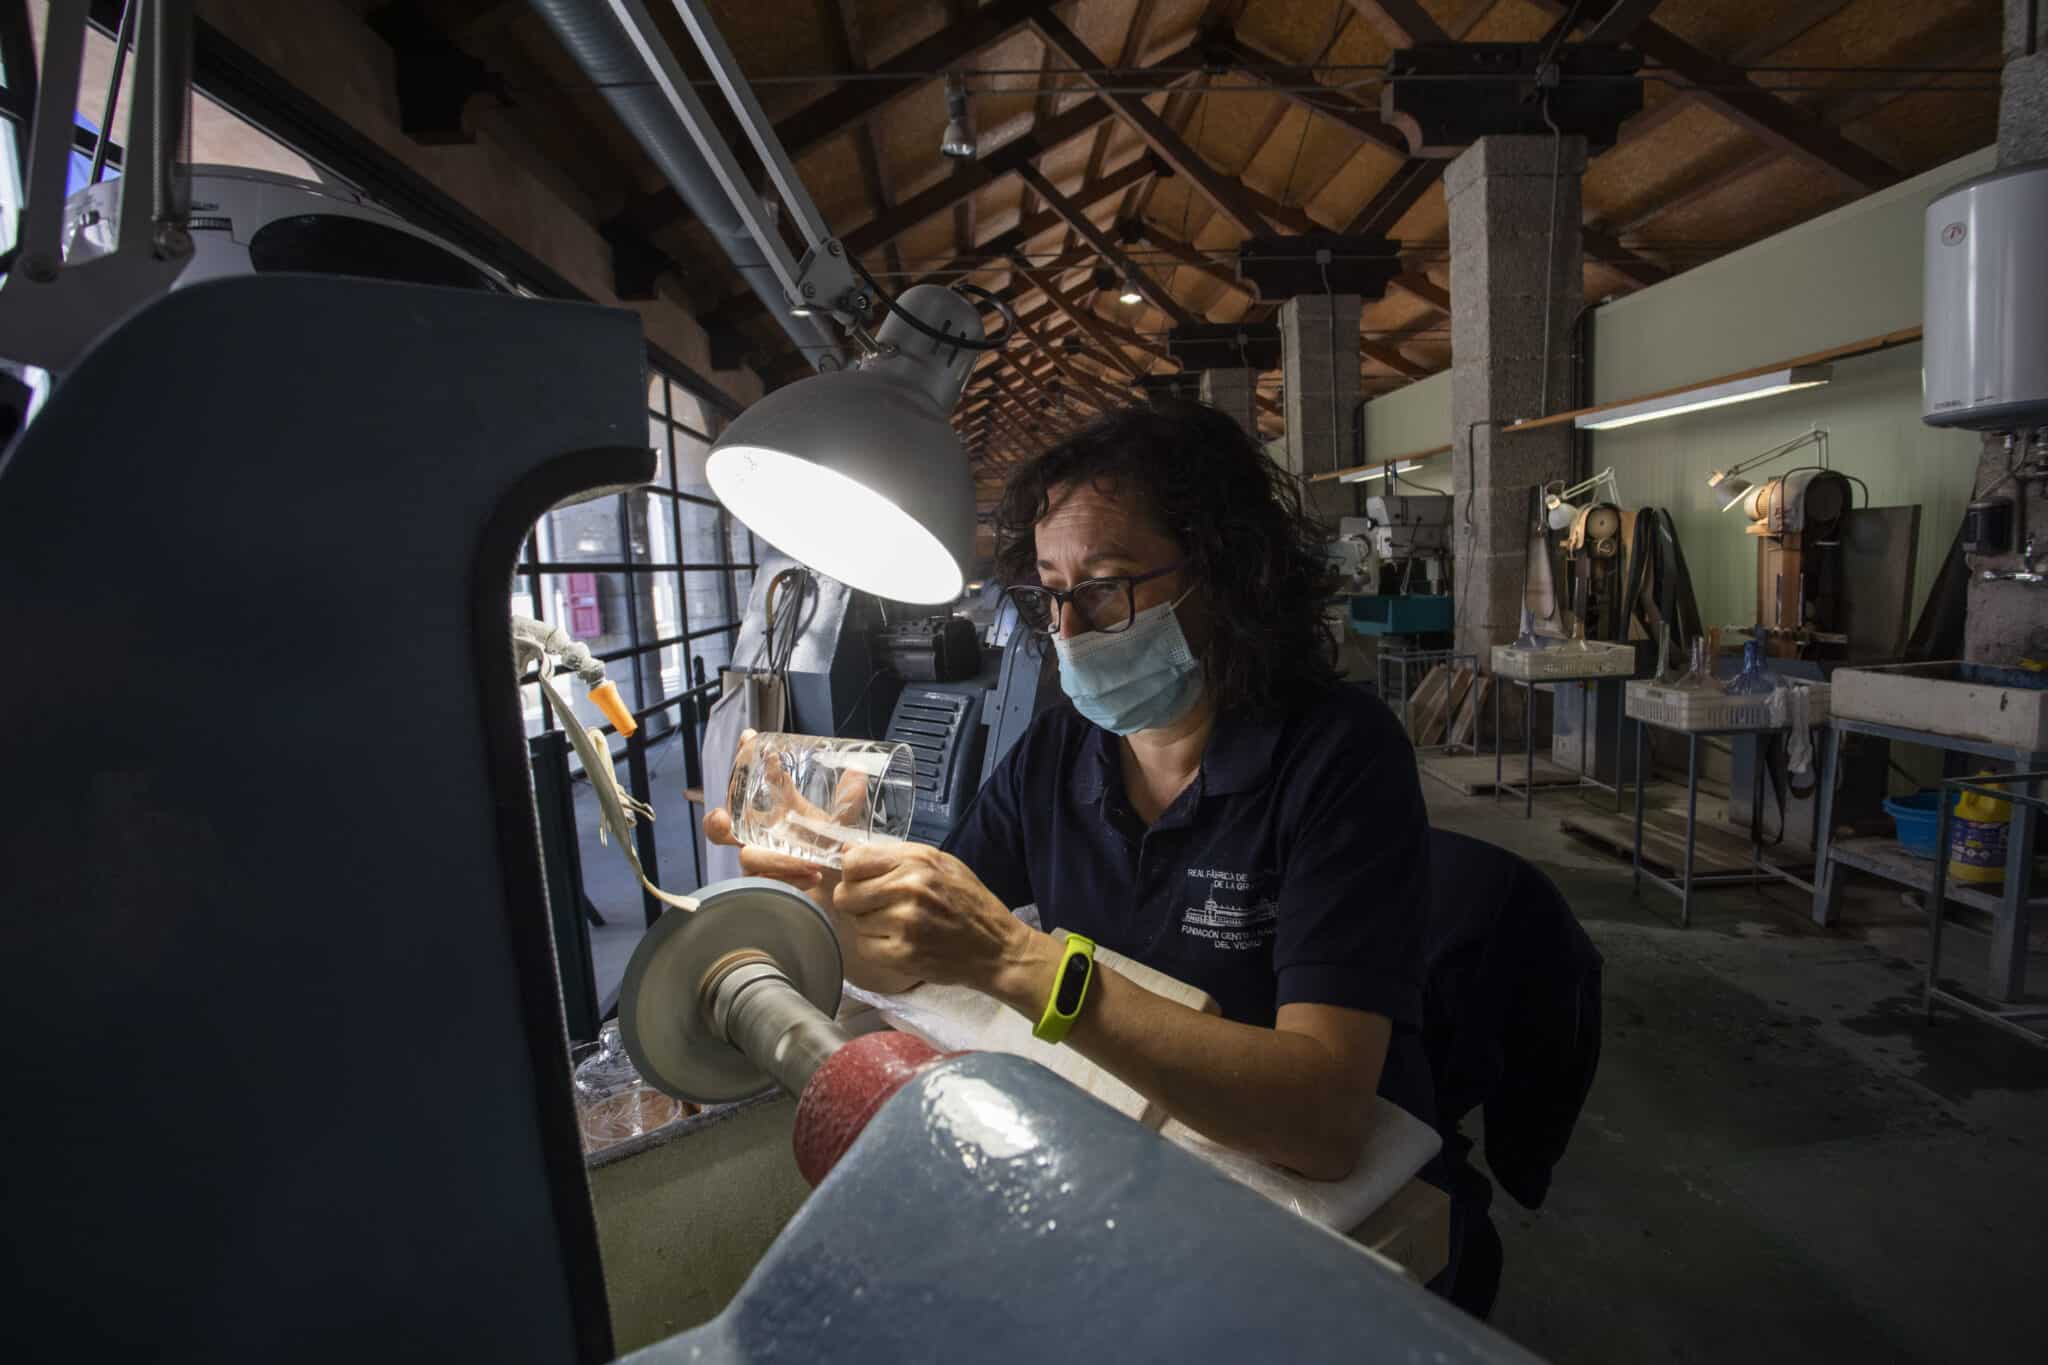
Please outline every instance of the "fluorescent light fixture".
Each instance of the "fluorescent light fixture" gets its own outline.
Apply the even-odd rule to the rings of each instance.
[[[1338,483],[1353,484],[1386,477],[1386,466],[1374,466],[1374,467],[1352,470],[1338,476]],[[1410,461],[1393,466],[1396,474],[1410,472],[1420,467],[1420,461]]]
[[[1119,297],[1120,304],[1129,305],[1135,305],[1143,302],[1143,295],[1135,288],[1126,283]]]
[[[1794,367],[1703,386],[1600,411],[1581,414],[1573,420],[1576,427],[1588,430],[1607,430],[1722,406],[1759,399],[1829,382],[1833,367],[1818,365]]]

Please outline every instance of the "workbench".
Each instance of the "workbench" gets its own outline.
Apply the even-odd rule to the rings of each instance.
[[[1560,683],[1580,684],[1580,757],[1577,782],[1545,788],[1554,791],[1580,791],[1588,788],[1611,792],[1615,799],[1615,810],[1620,810],[1621,775],[1617,761],[1616,783],[1601,783],[1587,768],[1587,755],[1593,751],[1589,722],[1592,688],[1602,682],[1623,681],[1610,676],[1558,677],[1538,680],[1524,679],[1496,672],[1493,676],[1493,744],[1496,763],[1494,799],[1497,804],[1501,790],[1524,796],[1525,818],[1532,816],[1535,789],[1535,758],[1533,746],[1533,691],[1539,687],[1553,687]],[[1501,715],[1501,696],[1506,683],[1523,687],[1525,694],[1523,725],[1525,744],[1525,777],[1519,787],[1504,780]],[[1622,742],[1622,719],[1626,707],[1616,706],[1615,737],[1617,756]],[[1641,779],[1641,752],[1637,752],[1637,787],[1640,805]]]
[[[1939,993],[1944,1002],[2004,1027],[2035,1011],[2008,1008],[2025,996],[2029,925],[2034,910],[2048,909],[2048,900],[2033,894],[2032,870],[2039,810],[2040,771],[2048,766],[2048,754],[1923,730],[1837,716],[1828,720],[1829,729],[1838,735],[1859,734],[1986,759],[2030,780],[2028,793],[2001,793],[2013,803],[2006,880],[1998,892],[1948,882],[1926,907],[1937,936],[1930,946],[1930,973],[1938,966],[1938,927],[1945,904],[1958,903],[1985,912],[1992,920],[1988,967],[1988,990],[1992,1003],[1973,1001],[1949,991]],[[1822,782],[1812,917],[1817,926],[1831,926],[1839,911],[1843,869],[1854,870],[1923,892],[1941,880],[1947,857],[1934,858],[1933,866],[1904,852],[1890,836],[1837,838],[1832,828],[1832,808],[1839,780],[1840,737],[1831,744]],[[1945,848],[1948,811],[1952,804],[1951,783],[1944,783],[1940,849]]]
[[[1750,818],[1750,870],[1744,872],[1696,874],[1693,867],[1696,847],[1700,740],[1708,738],[1745,736],[1763,740],[1786,729],[1781,726],[1753,726],[1692,729],[1636,717],[1635,748],[1636,781],[1632,859],[1633,887],[1638,895],[1644,877],[1680,898],[1680,927],[1689,927],[1693,889],[1742,882],[1756,887],[1767,876],[1812,893],[1815,885],[1764,858],[1762,841],[1763,777],[1766,766],[1760,752],[1754,770]],[[1649,727],[1684,736],[1687,741],[1687,800],[1680,879],[1674,881],[1644,868],[1642,859],[1646,786],[1646,731]],[[1815,729],[1818,742],[1825,742],[1825,731]]]

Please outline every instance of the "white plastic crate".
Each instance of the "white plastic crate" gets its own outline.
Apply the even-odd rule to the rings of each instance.
[[[1818,727],[1828,718],[1830,688],[1827,684],[1788,682],[1766,696],[1729,696],[1716,685],[1704,688],[1682,688],[1646,680],[1629,682],[1625,688],[1625,714],[1629,717],[1679,731],[1728,730],[1765,730],[1785,727],[1789,722],[1789,692],[1794,688],[1802,688],[1808,695],[1808,724]]]
[[[1524,681],[1547,682],[1631,676],[1636,669],[1636,651],[1632,645],[1606,642],[1587,642],[1583,651],[1562,643],[1540,650],[1524,650],[1505,644],[1492,646],[1490,659],[1492,672],[1497,676]]]

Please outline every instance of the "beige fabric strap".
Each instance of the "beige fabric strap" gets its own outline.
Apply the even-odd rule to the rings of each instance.
[[[644,890],[666,904],[687,911],[697,910],[699,903],[695,898],[670,893],[653,884],[645,874],[631,838],[631,831],[642,817],[652,823],[656,814],[651,806],[633,797],[618,781],[612,757],[599,729],[577,725],[575,714],[544,672],[536,681],[563,722],[565,734],[578,755],[598,797],[601,816],[598,834],[602,843],[612,842],[606,835],[610,833]]]

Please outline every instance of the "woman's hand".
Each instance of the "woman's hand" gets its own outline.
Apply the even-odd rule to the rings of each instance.
[[[1052,939],[1023,923],[958,859],[927,845],[909,844],[856,846],[847,851],[832,902],[835,917],[848,920],[863,960],[924,980],[971,986],[1020,1009],[1031,1010],[1044,999],[1060,952]]]
[[[742,873],[780,881],[808,895],[830,913],[841,878],[841,871],[790,855],[739,844],[729,811],[721,807],[708,810],[702,826],[708,843],[739,847]],[[916,985],[919,979],[867,958],[849,920],[840,914],[829,914],[839,939],[847,980],[864,989],[885,994],[900,993]],[[749,730],[741,734],[741,753],[753,740],[756,732]]]

